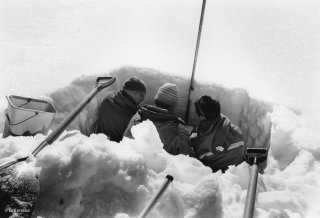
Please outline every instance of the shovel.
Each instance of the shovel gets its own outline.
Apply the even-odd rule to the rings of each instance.
[[[39,182],[35,175],[32,179],[30,176],[27,178],[18,178],[17,167],[11,166],[19,162],[26,161],[32,157],[36,157],[39,152],[48,145],[52,144],[63,132],[67,127],[98,92],[114,83],[116,79],[115,77],[98,77],[96,81],[96,86],[78,106],[59,124],[57,128],[46,137],[30,155],[5,162],[0,165],[0,217],[8,217],[14,214],[18,214],[22,217],[29,217],[31,216],[37,199],[39,194]],[[8,204],[12,196],[9,196],[17,189],[24,191],[24,195],[30,195],[29,199],[23,199],[26,201],[13,201],[8,207]],[[6,187],[6,189],[10,193],[2,191],[2,187]],[[19,184],[19,187],[15,186],[15,185]],[[14,207],[16,204],[17,208]]]
[[[57,129],[50,133],[32,153],[34,157],[46,146],[52,144],[63,132],[67,127],[75,118],[82,110],[92,99],[98,92],[114,83],[116,79],[115,77],[98,77],[96,82],[96,86],[80,104],[67,116],[57,128]],[[19,162],[27,160],[30,157],[28,156],[14,160],[6,162],[0,165],[0,171],[10,166]]]
[[[259,164],[266,160],[268,151],[268,149],[264,148],[247,148],[246,153],[247,159],[249,164],[252,165],[251,172],[246,199],[245,207],[244,211],[243,218],[253,218],[256,196],[256,191],[258,178],[259,168]]]

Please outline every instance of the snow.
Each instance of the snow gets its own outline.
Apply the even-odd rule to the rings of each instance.
[[[232,167],[224,174],[218,172],[214,174],[197,160],[183,155],[173,156],[164,151],[156,129],[152,122],[146,121],[132,128],[133,139],[125,138],[119,143],[109,141],[104,134],[89,134],[83,125],[90,123],[91,114],[96,108],[104,93],[100,94],[56,141],[41,151],[36,158],[30,160],[28,166],[34,166],[36,172],[40,167],[40,196],[34,212],[34,216],[44,217],[136,217],[160,188],[168,173],[175,178],[150,214],[150,217],[218,217],[235,218],[242,217],[250,172],[249,166],[245,163],[237,167]],[[239,125],[244,133],[248,146],[270,147],[268,162],[263,175],[259,175],[257,200],[255,213],[258,218],[274,217],[312,218],[319,216],[320,176],[320,141],[315,130],[305,126],[304,117],[299,113],[279,105],[274,105],[252,98],[243,90],[231,90],[212,84],[197,84],[193,99],[205,93],[217,98],[222,104],[222,111],[230,117],[233,122]],[[58,110],[56,118],[61,121],[90,89],[93,78],[79,78],[67,87],[49,95]],[[39,134],[33,137],[10,137],[0,140],[0,159],[21,156],[32,151],[46,137]],[[145,102],[150,102],[155,91],[166,78],[159,75],[157,83],[148,85],[149,94]],[[184,81],[178,78],[168,77],[178,84],[183,97],[185,91],[181,85]],[[155,74],[138,74],[146,81]],[[123,79],[120,74],[115,88],[121,85]],[[195,114],[191,115],[191,123],[196,123]],[[52,127],[58,125],[56,119]],[[178,114],[183,112],[180,107]]]
[[[319,174],[320,144],[319,127],[320,122],[319,61],[319,1],[284,0],[280,1],[240,1],[207,1],[204,24],[196,72],[196,80],[211,81],[233,87],[242,87],[246,90],[224,88],[216,85],[196,83],[192,99],[208,94],[218,99],[222,105],[222,111],[243,130],[248,147],[270,147],[267,167],[259,178],[256,217],[274,217],[311,218],[320,216],[320,178]],[[0,108],[4,110],[6,103],[4,96],[12,94],[44,99],[53,102],[57,112],[52,128],[53,130],[85,96],[93,86],[95,78],[91,72],[105,72],[120,66],[132,66],[151,67],[171,75],[190,76],[192,65],[201,1],[156,1],[102,1],[74,0],[32,1],[9,0],[1,1],[0,60]],[[37,175],[40,169],[41,194],[34,216],[50,217],[93,217],[106,214],[120,218],[136,216],[161,185],[166,174],[171,174],[176,178],[152,213],[152,217],[242,217],[250,169],[246,164],[230,169],[224,174],[218,173],[212,174],[196,160],[183,156],[173,157],[164,152],[153,125],[147,122],[143,123],[134,130],[135,140],[125,138],[120,144],[108,141],[103,135],[91,135],[88,127],[92,121],[92,115],[106,92],[101,92],[82,112],[58,141],[43,150],[36,159],[30,158],[28,164],[17,165],[19,179],[25,176],[22,172],[33,168]],[[177,83],[182,94],[182,101],[177,112],[183,118],[189,80],[159,74],[154,70],[124,68],[115,73],[118,83],[110,88],[117,89],[128,75],[138,75],[148,82],[148,94],[146,102],[150,104],[158,87],[168,81]],[[26,156],[45,138],[41,134],[33,137],[11,137],[0,140],[0,161]],[[5,116],[0,112],[0,135],[3,130]],[[281,105],[275,105],[253,99],[252,95]],[[191,125],[195,124],[197,120],[191,107]],[[69,84],[72,80],[81,75],[92,75],[77,80]],[[303,113],[287,108],[282,105],[299,108]]]

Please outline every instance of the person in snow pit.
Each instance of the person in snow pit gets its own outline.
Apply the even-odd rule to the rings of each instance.
[[[231,123],[228,117],[220,113],[220,105],[219,101],[213,99],[209,96],[205,95],[195,102],[196,113],[200,118],[200,122],[196,129],[196,132],[191,135],[192,144],[197,157],[203,164],[211,168],[214,173],[220,170],[224,173],[230,165],[238,165],[245,161],[244,145],[244,141],[242,133],[239,127]]]
[[[122,90],[116,91],[118,92],[113,91],[107,94],[107,95],[100,105],[96,114],[94,123],[92,128],[94,133],[103,133],[108,136],[111,141],[121,142],[125,131],[131,118],[137,111],[142,101],[143,103],[146,92],[146,87],[145,83],[141,80],[135,77],[131,77],[124,82]]]
[[[169,153],[173,155],[183,154],[191,157],[195,157],[194,151],[191,146],[191,142],[186,126],[185,122],[181,119],[175,116],[174,111],[177,106],[179,99],[179,92],[176,84],[166,83],[160,87],[154,99],[155,106],[151,105],[146,105],[139,109],[137,113],[133,117],[130,122],[126,131],[125,135],[132,138],[131,131],[130,132],[132,126],[140,122],[148,119],[152,121],[156,127],[165,150]]]

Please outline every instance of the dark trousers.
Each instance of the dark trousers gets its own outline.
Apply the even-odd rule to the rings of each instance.
[[[228,168],[228,166],[233,165],[238,165],[244,162],[243,147],[244,146],[240,146],[240,147],[229,150],[226,150],[222,152],[219,152],[215,154],[208,156],[206,156],[200,160],[204,165],[209,167],[211,168],[213,172],[217,172],[218,170],[222,170],[223,174]]]

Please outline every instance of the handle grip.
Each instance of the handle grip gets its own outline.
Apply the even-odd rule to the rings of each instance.
[[[107,76],[109,77],[98,77],[96,81],[96,85],[99,90],[100,90],[112,84],[116,81],[116,78],[115,77],[111,77]]]

